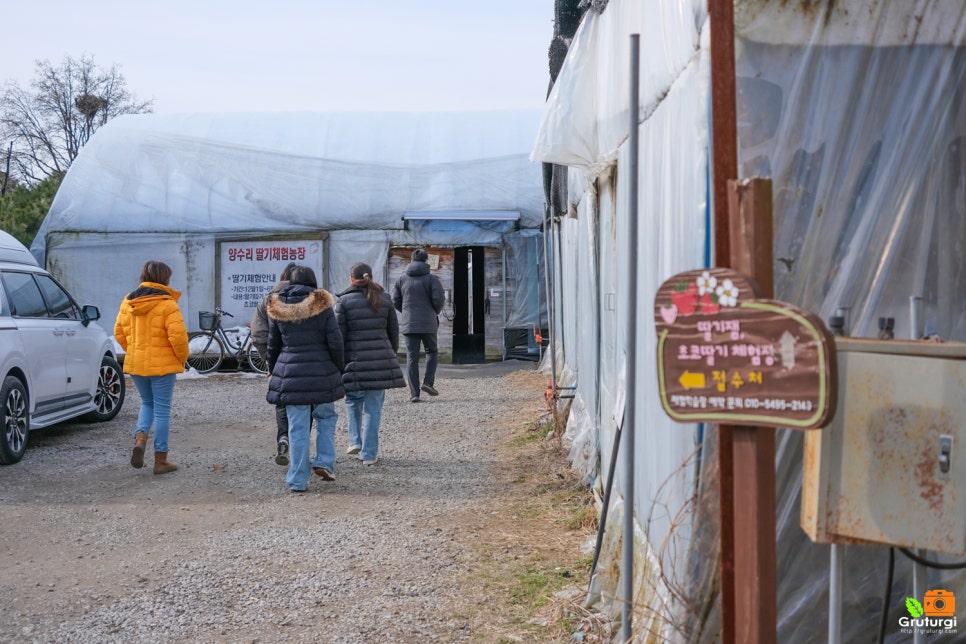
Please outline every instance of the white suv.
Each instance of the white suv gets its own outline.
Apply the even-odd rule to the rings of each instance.
[[[96,306],[79,306],[67,291],[39,266],[27,249],[8,233],[0,231],[0,401],[3,423],[0,433],[0,465],[16,463],[24,456],[30,431],[80,416],[86,421],[102,422],[113,419],[121,409],[125,394],[125,380],[114,351],[114,345],[108,333],[94,321],[101,317]]]

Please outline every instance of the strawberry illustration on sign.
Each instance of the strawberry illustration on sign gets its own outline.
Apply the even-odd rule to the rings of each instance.
[[[678,309],[676,305],[672,304],[669,306],[660,306],[660,315],[664,322],[669,325],[673,324],[676,320],[678,313]]]
[[[712,316],[721,312],[722,307],[736,307],[741,297],[752,299],[758,298],[759,290],[757,284],[750,278],[728,269],[711,268],[703,270],[690,271],[676,275],[664,283],[659,290],[656,299],[656,318],[659,329],[673,325],[683,317],[695,315]]]
[[[698,277],[696,282],[700,299],[700,309],[702,314],[707,315],[711,315],[717,313],[720,309],[716,292],[718,278],[709,271],[705,271]]]
[[[670,295],[671,304],[676,307],[678,313],[682,315],[690,315],[694,313],[697,308],[698,298],[698,286],[694,283],[682,282],[678,282],[674,285],[674,289]]]
[[[711,293],[706,293],[701,297],[700,304],[700,309],[702,314],[707,315],[712,315],[718,313],[720,310],[720,305],[718,304],[717,297]]]

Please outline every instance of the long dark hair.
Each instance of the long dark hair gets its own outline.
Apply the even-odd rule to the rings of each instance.
[[[350,281],[353,286],[364,289],[368,305],[374,312],[378,311],[380,299],[380,294],[384,291],[383,287],[374,281],[371,276],[372,270],[370,266],[362,262],[358,262],[351,267],[350,274]]]

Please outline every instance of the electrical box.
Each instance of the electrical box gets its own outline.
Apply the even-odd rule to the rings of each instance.
[[[961,555],[966,554],[966,454],[963,450],[966,428],[966,343],[835,338],[838,381],[838,409],[831,423],[821,429],[807,431],[805,439],[801,517],[801,525],[812,541],[828,543],[878,543]]]

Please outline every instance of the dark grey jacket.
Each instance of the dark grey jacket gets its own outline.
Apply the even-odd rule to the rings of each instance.
[[[343,338],[345,349],[346,366],[342,379],[346,391],[362,391],[405,387],[405,382],[397,357],[399,330],[396,313],[388,294],[381,291],[378,310],[374,312],[367,302],[365,288],[351,287],[340,293],[335,306],[335,312]]]
[[[444,304],[444,291],[439,278],[431,274],[429,265],[425,262],[413,261],[407,267],[403,276],[394,284],[392,298],[395,309],[401,313],[399,321],[400,331],[404,334],[436,333],[438,328],[438,316]]]
[[[333,309],[334,297],[325,290],[302,285],[291,285],[270,296],[267,305],[269,324],[267,355],[271,375],[267,397],[268,403],[286,405],[308,405],[332,402],[345,397],[341,374],[344,369],[344,352],[342,336]]]

